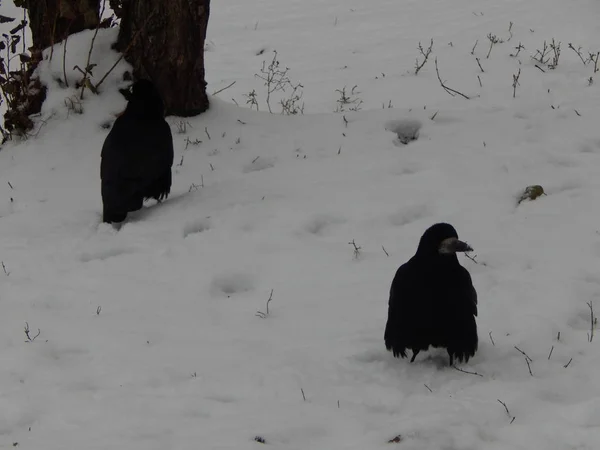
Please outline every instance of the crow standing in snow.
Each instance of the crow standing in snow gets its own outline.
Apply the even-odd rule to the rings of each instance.
[[[160,202],[169,195],[172,181],[171,169],[174,156],[172,134],[169,126],[164,119],[164,104],[154,85],[149,80],[138,80],[133,85],[128,98],[128,104],[123,114],[117,118],[103,145],[101,156],[101,191],[103,203],[103,221],[109,223],[123,221],[129,212],[141,209],[145,199],[153,198]]]
[[[438,223],[427,229],[421,238],[416,254],[398,269],[391,285],[389,301],[388,317],[384,337],[387,350],[391,350],[395,357],[407,357],[406,350],[412,350],[411,363],[420,351],[426,351],[430,346],[446,348],[452,366],[455,358],[467,362],[476,352],[478,345],[478,338],[475,317],[477,313],[477,294],[468,271],[460,265],[456,253],[471,251],[472,247],[458,239],[457,233],[452,225],[445,223]]]

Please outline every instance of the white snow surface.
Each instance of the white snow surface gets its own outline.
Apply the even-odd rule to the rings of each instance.
[[[106,128],[126,104],[117,90],[128,65],[122,61],[104,82],[99,96],[86,92],[81,115],[67,110],[64,99],[77,95],[75,64],[84,66],[93,31],[69,37],[66,65],[70,88],[61,88],[55,79],[63,77],[62,43],[38,71],[50,92],[31,139],[7,143],[0,151],[0,405],[0,448],[42,449],[249,449],[316,450],[397,448],[411,450],[597,449],[600,444],[600,338],[593,339],[589,304],[600,310],[600,94],[593,62],[584,65],[569,43],[585,57],[600,50],[600,3],[590,0],[394,0],[287,0],[220,0],[212,4],[206,47],[208,93],[236,84],[212,97],[210,111],[191,119],[170,117],[176,152],[172,193],[167,201],[132,214],[120,231],[101,223],[99,161]],[[479,352],[467,363],[451,369],[443,350],[421,353],[413,364],[392,357],[383,342],[390,282],[398,266],[412,256],[423,231],[436,222],[449,221],[475,250],[475,261],[459,258],[472,275],[479,297]],[[273,115],[267,112],[265,87],[255,75],[276,50],[293,83],[303,83],[304,115],[280,115],[280,91],[271,100]],[[118,30],[100,30],[91,56],[97,82],[120,56],[109,48]],[[553,70],[530,58],[554,39],[562,44],[559,63]],[[358,111],[334,112],[343,86],[363,101]],[[419,40],[426,49],[433,37],[433,52],[419,74],[413,74]],[[516,205],[521,191],[533,183],[542,185],[548,195]],[[443,82],[471,99],[448,95],[437,80],[435,57]],[[260,111],[250,110],[244,95],[256,90]],[[418,138],[404,145],[397,135],[414,134]],[[258,317],[272,294],[267,318]],[[490,49],[489,34],[503,40]],[[520,75],[513,99],[513,75]],[[26,343],[25,322],[33,339]],[[511,58],[520,42],[526,48]],[[355,258],[352,240],[361,248]]]

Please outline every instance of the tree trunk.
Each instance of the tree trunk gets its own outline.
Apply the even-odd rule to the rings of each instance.
[[[15,0],[15,5],[26,8],[29,16],[34,50],[39,51],[43,50],[73,34],[88,29],[93,29],[98,25],[101,0]]]
[[[116,49],[125,53],[125,59],[134,67],[133,74],[135,78],[145,78],[153,81],[163,98],[167,114],[187,117],[199,114],[207,110],[209,105],[206,89],[204,61],[204,45],[209,16],[210,0],[121,0],[119,13],[121,20],[119,35]]]

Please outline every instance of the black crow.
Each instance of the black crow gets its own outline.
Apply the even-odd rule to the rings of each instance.
[[[476,352],[478,345],[478,338],[475,316],[477,316],[477,294],[468,271],[460,265],[455,252],[473,251],[471,247],[459,239],[455,227],[446,223],[438,223],[427,229],[421,238],[415,255],[398,269],[391,285],[387,321],[384,337],[387,350],[391,350],[395,357],[407,357],[406,349],[412,350],[411,363],[420,351],[426,351],[430,346],[446,348],[452,365],[455,359],[467,362]]]
[[[109,223],[123,221],[129,212],[141,209],[145,199],[153,198],[160,202],[169,195],[172,181],[171,171],[174,155],[172,135],[170,128],[164,118],[164,104],[154,85],[149,80],[138,80],[133,84],[125,111],[116,120],[103,145],[101,156],[101,191],[103,203],[103,221]]]

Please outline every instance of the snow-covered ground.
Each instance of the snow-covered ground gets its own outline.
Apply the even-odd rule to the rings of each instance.
[[[5,144],[0,153],[0,448],[169,450],[173,449],[356,449],[397,448],[413,450],[597,449],[600,441],[600,336],[592,340],[589,304],[600,311],[600,92],[593,62],[584,65],[569,43],[585,57],[600,50],[600,5],[594,0],[414,1],[222,0],[213,2],[207,40],[206,66],[210,93],[236,83],[213,97],[210,111],[190,120],[170,117],[177,151],[172,196],[160,206],[150,202],[118,231],[100,222],[99,160],[107,125],[126,104],[118,92],[124,62],[103,83],[100,97],[86,92],[82,115],[68,110],[64,101],[77,92],[60,88],[54,79],[62,77],[62,50],[40,69],[51,90],[33,139]],[[420,354],[414,364],[392,358],[383,345],[389,286],[396,268],[413,255],[422,232],[437,221],[449,221],[475,249],[475,261],[461,257],[479,293],[480,349],[469,363],[450,369],[443,350]],[[274,114],[267,113],[266,89],[256,75],[275,50],[292,83],[303,83],[304,116],[279,115],[281,91],[270,100]],[[98,80],[119,57],[109,49],[117,29],[100,31],[92,58]],[[92,31],[69,38],[66,68],[85,64]],[[554,39],[562,45],[558,64],[553,70],[530,58]],[[426,51],[433,37],[433,52],[417,76],[413,73],[419,40]],[[525,186],[541,184],[548,195],[516,205]],[[419,126],[418,140],[402,145],[395,131]],[[448,95],[437,80],[435,58],[443,82],[471,99]],[[250,110],[245,96],[255,89],[260,111]],[[339,105],[340,89],[350,94],[355,103]],[[78,78],[77,71],[68,72],[71,87]],[[513,99],[513,75],[520,74]],[[27,322],[32,342],[22,332]]]

